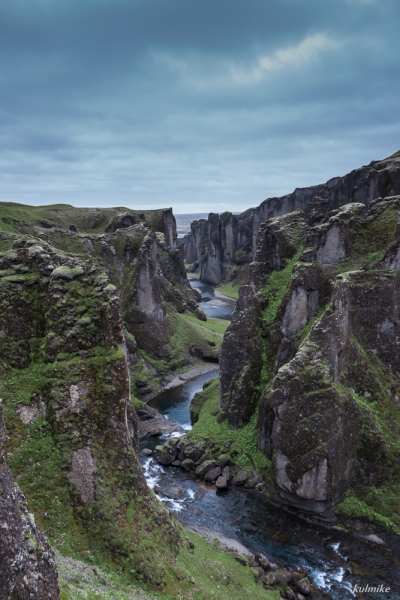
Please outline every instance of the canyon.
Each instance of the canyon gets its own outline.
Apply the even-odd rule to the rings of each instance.
[[[185,261],[200,271],[200,280],[216,286],[223,281],[232,281],[237,278],[241,270],[254,260],[257,248],[257,234],[261,224],[269,219],[284,215],[299,209],[303,211],[307,222],[311,225],[316,225],[331,211],[351,202],[363,204],[367,209],[375,198],[400,194],[400,157],[398,152],[386,159],[374,161],[368,165],[357,169],[342,177],[336,177],[323,184],[297,189],[293,192],[282,197],[275,197],[264,200],[258,207],[248,209],[240,214],[225,212],[220,215],[211,212],[208,218],[195,221],[191,224],[191,232],[184,237]]]
[[[63,570],[66,559],[96,568],[100,578],[117,577],[120,589],[134,588],[153,597],[218,598],[327,598],[301,569],[289,571],[256,553],[245,559],[213,545],[184,528],[147,483],[140,461],[139,440],[161,438],[147,454],[160,464],[225,494],[234,489],[247,490],[278,510],[288,511],[306,522],[352,535],[355,531],[392,565],[400,565],[397,542],[400,529],[400,366],[399,362],[400,152],[321,185],[300,189],[282,198],[271,198],[239,215],[225,213],[192,223],[190,235],[178,240],[173,210],[86,209],[63,205],[34,207],[0,202],[0,481],[0,562],[9,566],[18,557],[17,568],[3,568],[0,577],[2,598],[84,598]],[[220,377],[209,378],[190,403],[191,427],[170,439],[174,426],[166,417],[158,430],[157,411],[148,404],[152,398],[197,374],[218,368]],[[205,284],[234,283],[239,291],[231,319],[208,318],[197,282],[187,274]]]

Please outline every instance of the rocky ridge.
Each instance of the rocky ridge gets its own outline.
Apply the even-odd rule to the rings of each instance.
[[[0,202],[0,388],[7,431],[6,447],[11,472],[28,499],[30,509],[50,540],[61,552],[80,558],[109,562],[158,588],[169,585],[165,574],[172,569],[181,544],[180,528],[147,486],[138,458],[138,420],[134,405],[143,406],[137,398],[169,382],[175,372],[198,364],[198,356],[217,361],[219,337],[205,332],[191,322],[206,319],[187,280],[181,250],[176,247],[173,211],[146,211],[140,214],[122,209],[102,210],[42,207],[36,208]],[[20,493],[20,511],[24,501]]]
[[[195,269],[199,269],[201,281],[214,285],[237,278],[241,285],[240,271],[245,267],[245,278],[247,274],[248,265],[255,257],[257,249],[257,234],[261,224],[267,220],[290,213],[298,209],[303,210],[305,222],[312,226],[321,223],[327,214],[343,205],[353,202],[363,204],[367,210],[372,201],[379,197],[383,198],[400,194],[400,158],[397,153],[387,159],[372,162],[367,166],[361,167],[342,177],[335,177],[324,184],[303,188],[298,188],[292,193],[282,197],[265,199],[258,207],[249,209],[238,215],[227,212],[220,215],[211,213],[207,220],[203,219],[192,222],[191,231],[184,239],[185,249],[185,260]]]
[[[395,502],[385,505],[383,496],[394,498],[400,480],[398,434],[400,421],[398,345],[400,337],[398,307],[399,291],[399,272],[400,196],[372,199],[367,213],[364,204],[354,202],[328,212],[318,224],[310,225],[309,217],[300,210],[266,221],[259,229],[255,259],[251,265],[249,282],[241,288],[238,304],[220,350],[221,395],[219,419],[226,420],[232,429],[242,428],[254,414],[258,415],[258,447],[273,464],[276,495],[282,503],[328,520],[335,518],[332,509],[342,501],[349,487],[351,499],[359,497],[370,506],[371,514],[400,524]]]

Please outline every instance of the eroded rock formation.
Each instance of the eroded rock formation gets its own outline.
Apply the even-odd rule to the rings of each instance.
[[[217,286],[224,278],[230,280],[236,277],[241,266],[254,260],[257,248],[256,240],[260,225],[266,220],[287,214],[299,209],[303,210],[305,222],[312,226],[320,224],[329,212],[351,202],[362,204],[367,210],[372,201],[379,197],[383,198],[400,194],[400,159],[398,153],[382,161],[375,161],[344,176],[331,179],[327,183],[306,188],[298,188],[292,193],[279,198],[270,198],[262,202],[258,207],[249,209],[239,215],[226,212],[220,215],[211,213],[207,220],[194,221],[191,226],[191,233],[185,237],[185,258],[188,263],[198,265],[200,272],[200,280]],[[320,250],[322,263],[330,261],[329,248],[336,245],[337,229],[332,229],[329,233],[329,239],[325,240],[326,247]],[[340,252],[345,254],[345,249],[341,247]]]
[[[39,226],[15,221],[12,226],[25,232],[0,233],[0,394],[3,399],[10,449],[10,467],[28,496],[31,508],[53,541],[63,544],[62,534],[75,552],[91,552],[100,556],[112,555],[112,560],[128,570],[133,568],[155,586],[160,585],[165,567],[156,552],[145,550],[149,530],[161,555],[167,547],[170,561],[178,550],[179,533],[169,514],[147,486],[137,455],[138,442],[137,417],[131,401],[131,381],[136,384],[134,367],[143,361],[142,352],[148,357],[165,357],[172,346],[173,319],[186,310],[199,314],[196,300],[187,281],[180,250],[167,244],[166,234],[140,223],[126,226],[124,214],[118,231],[93,234],[82,232],[82,223],[75,230]],[[184,365],[190,361],[190,346],[181,345],[179,358]]]
[[[366,213],[364,203],[351,203],[331,211],[317,224],[310,224],[309,216],[300,210],[265,222],[259,229],[255,259],[251,265],[248,285],[242,287],[237,307],[221,348],[221,412],[232,429],[240,427],[258,410],[259,449],[273,462],[277,495],[285,503],[302,511],[332,519],[332,509],[341,501],[350,485],[354,493],[372,485],[379,489],[387,478],[397,481],[400,448],[397,443],[400,412],[400,369],[398,347],[400,340],[399,300],[400,296],[399,247],[400,223],[399,218],[400,196],[368,199],[369,209]],[[378,174],[371,174],[368,180],[379,186],[372,188],[381,193]]]

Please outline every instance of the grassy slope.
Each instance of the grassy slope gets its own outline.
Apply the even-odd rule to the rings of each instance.
[[[148,224],[158,230],[158,222],[163,209],[150,211],[142,210],[133,210],[121,207],[115,208],[77,208],[67,204],[58,204],[43,206],[32,206],[9,202],[0,202],[0,231],[15,232],[19,232],[19,225],[11,221],[14,220],[41,227],[44,220],[50,225],[67,228],[71,225],[75,225],[79,231],[89,231],[92,233],[99,233],[104,232],[105,228],[111,220],[116,215],[128,212],[132,214],[143,214]]]
[[[206,322],[202,321],[195,316],[191,313],[184,313],[184,318],[191,322],[201,326],[202,327],[223,335],[225,332],[229,324],[229,321],[225,319],[213,318],[208,318]]]
[[[246,597],[256,600],[279,600],[279,591],[266,590],[261,583],[256,581],[251,569],[238,563],[230,552],[222,552],[219,548],[193,533],[183,530],[183,543],[176,562],[176,577],[170,580],[168,593],[162,593],[139,586],[120,573],[62,557],[58,552],[57,559],[60,577],[61,600],[174,600],[178,599],[187,600],[241,600]]]
[[[225,284],[218,285],[217,290],[226,296],[234,299],[238,299],[240,286],[238,285],[234,285],[234,283],[225,283]]]

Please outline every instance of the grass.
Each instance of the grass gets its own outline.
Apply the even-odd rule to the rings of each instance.
[[[210,330],[206,331],[204,328],[206,322],[191,318],[186,314],[180,314],[176,313],[171,315],[171,320],[173,324],[174,332],[171,341],[177,353],[184,347],[197,349],[199,356],[203,355],[204,358],[214,358],[216,361],[219,348],[221,344],[221,336]]]
[[[292,259],[288,259],[286,262],[285,268],[280,271],[274,271],[270,274],[268,284],[264,287],[263,292],[268,300],[268,305],[263,314],[263,319],[269,323],[273,322],[276,316],[281,303],[291,281],[293,268],[300,253],[299,251]]]
[[[237,300],[239,296],[239,292],[240,286],[236,285],[235,287],[234,283],[225,283],[227,284],[222,284],[220,285],[216,288],[218,291],[226,296],[234,299]]]
[[[20,446],[9,459],[10,468],[17,482],[28,497],[30,510],[34,512],[37,520],[42,529],[49,537],[63,552],[74,555],[79,555],[87,550],[87,540],[83,531],[78,526],[74,517],[65,476],[62,470],[62,460],[58,449],[55,445],[49,427],[43,418],[37,418],[34,423],[27,428],[27,434]]]
[[[67,558],[56,552],[56,559],[60,577],[60,600],[216,600],[241,600],[246,597],[256,600],[279,600],[279,590],[266,590],[255,578],[251,569],[238,563],[230,552],[223,552],[217,543],[212,544],[199,536],[181,528],[183,541],[175,565],[175,576],[170,579],[168,592],[151,591],[144,586],[139,587],[137,583],[133,583],[123,573],[106,568],[101,568],[79,561]]]
[[[79,232],[89,231],[91,233],[99,233],[103,232],[111,220],[119,214],[128,213],[132,214],[139,218],[139,215],[143,215],[150,226],[157,230],[159,229],[159,222],[163,209],[157,210],[133,210],[125,208],[104,208],[100,210],[93,208],[77,208],[71,205],[65,204],[58,204],[43,206],[32,206],[9,202],[0,202],[0,231],[11,232],[18,232],[21,222],[36,226],[43,227],[43,222],[47,222],[48,226],[54,226],[63,228],[67,228],[71,225],[75,225]]]
[[[272,464],[257,447],[258,432],[257,427],[258,411],[255,412],[248,423],[242,428],[238,430],[231,430],[226,421],[218,422],[219,410],[219,379],[211,381],[200,394],[204,394],[204,403],[199,412],[198,420],[186,437],[194,441],[206,440],[210,443],[220,447],[220,454],[226,453],[226,442],[233,442],[230,449],[235,455],[234,460],[245,472],[251,473],[254,467],[259,474],[266,480],[272,480]]]
[[[339,506],[339,516],[362,519],[372,522],[394,531],[398,534],[400,534],[400,528],[396,526],[390,518],[386,517],[374,510],[368,500],[366,502],[352,495],[348,491],[346,498]],[[372,488],[372,492],[375,494],[378,490]],[[397,497],[393,499],[398,499],[398,495]]]
[[[207,318],[207,321],[202,321],[196,317],[191,313],[186,312],[183,316],[187,320],[200,326],[222,335],[224,334],[229,324],[228,320],[216,318]]]

